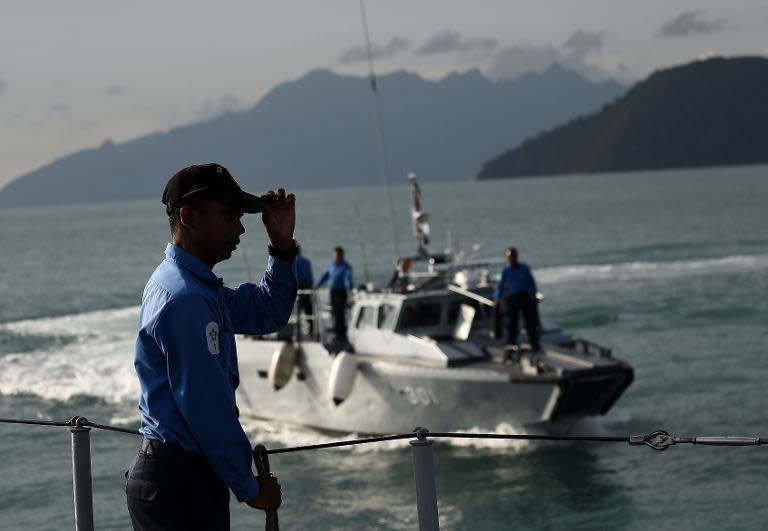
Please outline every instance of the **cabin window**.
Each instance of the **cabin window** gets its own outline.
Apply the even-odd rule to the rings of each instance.
[[[374,307],[368,306],[362,306],[358,315],[356,323],[356,328],[371,328],[376,326],[376,311]]]
[[[396,306],[389,304],[382,304],[378,309],[378,317],[377,322],[378,328],[393,328],[394,324],[394,320],[396,316]]]
[[[403,306],[400,326],[404,328],[428,327],[439,326],[441,319],[442,304],[434,302],[415,302],[410,302]]]

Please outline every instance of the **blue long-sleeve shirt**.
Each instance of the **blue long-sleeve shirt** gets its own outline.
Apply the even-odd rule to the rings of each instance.
[[[298,254],[295,258],[296,271],[299,289],[312,289],[314,285],[311,263],[308,259]]]
[[[234,392],[240,382],[234,333],[261,335],[284,328],[291,313],[296,295],[297,283],[293,265],[270,256],[264,276],[259,285],[245,283],[235,289],[229,288],[202,262],[178,246],[168,244],[165,257],[145,286],[140,315],[140,327],[136,343],[134,364],[141,386],[139,406],[141,417],[141,433],[147,438],[178,445],[187,451],[204,455],[222,480],[240,501],[248,501],[258,495],[259,487],[251,468],[251,445],[239,422]]]
[[[502,269],[494,294],[494,300],[498,301],[506,297],[519,293],[527,293],[533,296],[538,292],[537,287],[533,276],[528,265],[524,263],[518,263],[515,267],[508,265]]]
[[[328,265],[326,269],[319,279],[317,284],[317,288],[321,287],[330,280],[329,285],[330,289],[351,291],[353,287],[352,267],[344,260],[338,263],[333,259]]]

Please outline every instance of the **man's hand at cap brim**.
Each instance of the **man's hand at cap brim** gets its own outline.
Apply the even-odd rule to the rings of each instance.
[[[279,188],[276,192],[271,190],[261,196],[261,198],[264,203],[264,210],[262,213],[262,218],[269,240],[270,245],[280,251],[292,249],[295,244],[293,237],[295,226],[296,217],[295,208],[295,198],[294,194],[287,194],[283,188]]]

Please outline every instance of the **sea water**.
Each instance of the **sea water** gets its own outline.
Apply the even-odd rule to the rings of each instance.
[[[583,422],[577,433],[621,436],[665,429],[676,435],[768,435],[765,400],[768,368],[768,166],[746,167],[423,185],[423,206],[431,215],[433,250],[442,251],[450,241],[476,257],[501,257],[506,246],[514,244],[531,267],[546,298],[541,308],[544,319],[609,347],[635,367],[635,381],[607,416]],[[138,385],[132,365],[139,302],[144,283],[162,257],[169,229],[159,201],[0,210],[0,416],[64,420],[77,414],[98,422],[136,428]],[[768,469],[768,448],[673,447],[664,452],[618,444],[438,442],[435,457],[441,528],[447,530],[541,529],[758,529],[768,520],[764,478]],[[284,529],[416,529],[417,523],[410,451],[405,441],[348,449],[273,456],[270,461],[284,488],[280,518]],[[73,524],[69,435],[64,428],[0,425],[0,529],[71,529]],[[297,191],[297,238],[319,274],[335,245],[344,245],[357,281],[383,282],[391,271],[394,247],[384,188]],[[136,436],[92,431],[95,519],[97,529],[129,529],[122,476],[138,447]],[[266,260],[264,232],[259,217],[250,216],[241,248],[216,271],[232,284],[259,277]],[[243,419],[251,439],[276,447],[328,441],[330,436],[307,429]],[[394,182],[396,225],[401,255],[412,251],[407,182]],[[263,514],[232,502],[233,530],[258,529],[263,525]],[[516,426],[498,426],[499,431],[515,432]]]

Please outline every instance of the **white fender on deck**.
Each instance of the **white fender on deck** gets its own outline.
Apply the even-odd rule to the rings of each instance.
[[[352,390],[357,372],[357,360],[355,355],[343,351],[337,354],[332,364],[328,382],[327,395],[337,405],[344,401],[350,394]]]
[[[280,389],[290,381],[297,362],[297,350],[293,344],[288,342],[284,342],[274,351],[268,374],[268,378],[270,382],[276,390]]]

